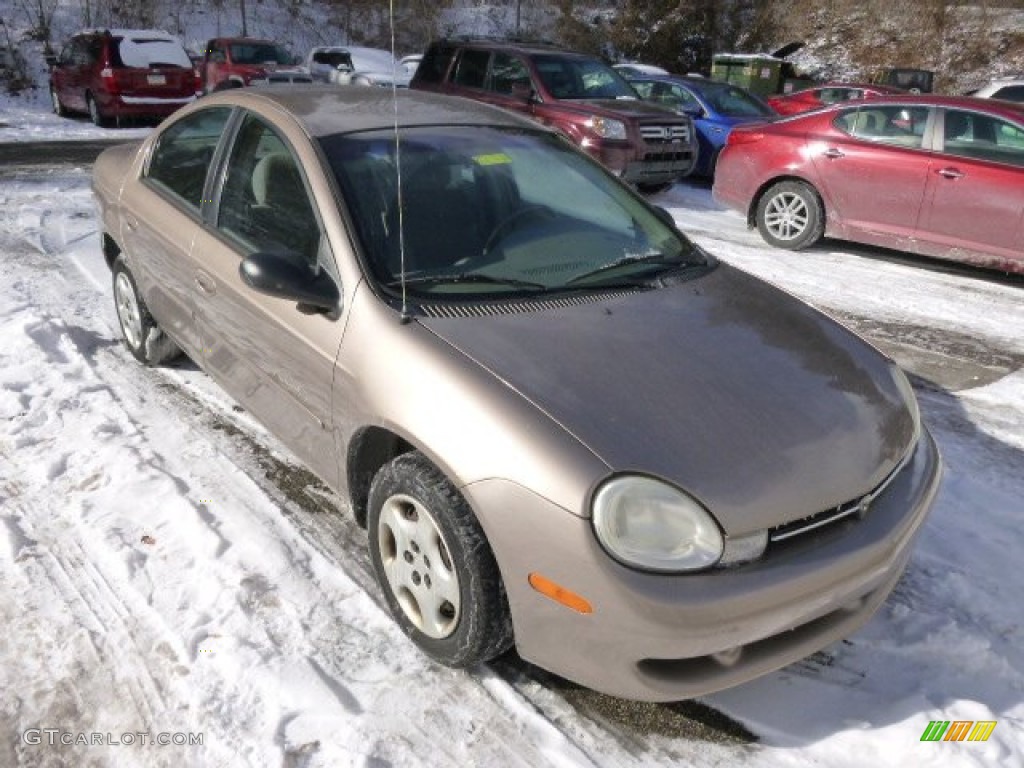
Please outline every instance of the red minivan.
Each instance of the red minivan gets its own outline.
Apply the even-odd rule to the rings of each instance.
[[[199,78],[185,49],[177,38],[162,30],[85,30],[73,36],[66,44],[58,57],[51,59],[50,92],[54,112],[60,116],[72,111],[88,113],[94,123],[100,127],[123,117],[162,118],[201,95]]]

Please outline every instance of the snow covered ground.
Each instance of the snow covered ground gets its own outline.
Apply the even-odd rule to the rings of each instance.
[[[678,185],[656,199],[708,250],[873,333],[912,369],[926,421],[939,442],[947,466],[942,491],[903,581],[864,630],[804,662],[701,702],[741,722],[758,742],[693,731],[678,708],[617,702],[540,674],[513,658],[467,672],[450,671],[426,661],[391,623],[373,584],[363,535],[325,490],[189,362],[158,370],[139,368],[120,342],[97,239],[86,168],[0,168],[0,623],[0,765],[251,766],[644,766],[648,765],[897,766],[1024,766],[1024,577],[1018,565],[1024,544],[1024,285],[960,270],[936,270],[875,250],[835,242],[801,255],[769,249],[698,185]],[[988,742],[920,742],[931,720],[997,721]],[[174,742],[201,733],[203,744],[151,746],[161,733]],[[63,122],[42,138],[74,138]],[[969,372],[946,379],[946,368]]]

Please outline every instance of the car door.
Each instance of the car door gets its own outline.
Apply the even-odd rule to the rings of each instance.
[[[842,112],[831,123],[832,129],[808,136],[808,148],[816,172],[830,205],[830,221],[834,219],[854,238],[889,247],[906,247],[900,242],[915,236],[923,202],[931,159],[928,140],[931,109],[923,106],[885,105],[881,106],[865,104]]]
[[[195,267],[193,279],[202,347],[202,366],[233,396],[321,477],[334,483],[339,469],[332,435],[331,398],[334,366],[341,340],[342,324],[329,314],[308,312],[291,300],[268,296],[249,287],[240,276],[240,265],[245,256],[258,252],[289,250],[302,255],[314,268],[337,274],[302,164],[281,130],[254,114],[246,114],[240,122],[218,180],[218,188],[206,225],[198,233],[193,250]]]
[[[928,178],[927,206],[920,234],[921,239],[943,249],[955,248],[1017,261],[1024,260],[1024,127],[991,115],[969,110],[945,109],[942,116],[941,144]]]
[[[126,188],[121,197],[123,210],[121,239],[133,260],[130,265],[146,304],[160,325],[188,354],[195,356],[200,348],[195,319],[193,294],[194,270],[191,264],[193,243],[200,226],[205,191],[212,161],[231,114],[229,107],[213,107],[194,112],[174,123],[162,132],[151,150],[138,181]]]

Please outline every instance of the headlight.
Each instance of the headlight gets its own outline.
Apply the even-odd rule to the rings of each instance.
[[[588,127],[598,136],[605,139],[626,140],[627,137],[625,124],[620,121],[612,119],[600,117],[592,117],[587,123]]]
[[[718,527],[710,515],[696,500],[679,490],[662,482],[642,476],[621,476],[608,481],[596,493],[593,502],[593,523],[597,538],[610,555],[624,564],[648,570],[663,572],[693,571],[714,565],[722,555],[723,539]]]
[[[922,430],[922,424],[919,404],[908,379],[905,374],[897,365],[893,364],[891,370],[895,383],[911,416],[913,425],[913,436],[908,451],[913,449],[920,437]]]

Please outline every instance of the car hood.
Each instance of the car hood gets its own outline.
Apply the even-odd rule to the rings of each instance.
[[[670,122],[675,122],[682,119],[678,114],[661,106],[637,99],[618,99],[562,100],[559,104],[587,105],[589,109],[581,110],[587,112],[602,111],[612,116],[621,116],[648,121],[652,118],[666,119]]]
[[[900,463],[912,440],[914,424],[887,359],[844,327],[781,291],[724,264],[704,277],[670,287],[585,302],[553,302],[546,308],[509,314],[483,311],[472,318],[424,318],[422,324],[489,371],[571,433],[616,472],[639,472],[664,478],[699,498],[732,536],[774,526],[828,509],[872,491]]]

